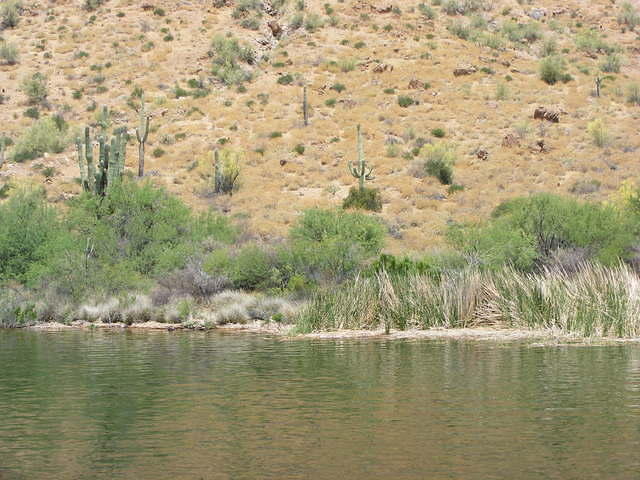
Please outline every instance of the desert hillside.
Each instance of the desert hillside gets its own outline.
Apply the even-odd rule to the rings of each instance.
[[[419,2],[255,0],[166,1],[93,0],[21,1],[18,18],[3,24],[0,63],[0,134],[11,139],[0,174],[0,182],[43,184],[52,202],[80,193],[78,161],[72,139],[60,153],[47,153],[36,159],[17,161],[11,151],[37,119],[59,114],[69,123],[69,138],[85,126],[99,123],[103,105],[110,109],[109,128],[126,126],[132,136],[127,148],[126,170],[137,173],[138,94],[143,91],[152,121],[146,152],[146,175],[200,209],[211,207],[247,221],[251,229],[266,239],[281,237],[301,210],[313,206],[338,206],[356,182],[346,164],[356,159],[356,125],[362,124],[365,157],[374,170],[369,185],[381,190],[383,207],[379,214],[390,229],[389,251],[420,251],[441,245],[446,224],[487,216],[500,201],[532,192],[546,191],[602,200],[640,172],[637,155],[640,112],[640,39],[634,29],[640,2],[578,1],[447,0]],[[212,152],[217,148],[240,158],[239,189],[232,195],[212,195]],[[453,187],[424,172],[424,158],[431,145],[446,145],[453,164]],[[212,39],[235,39],[253,54],[223,72]],[[46,96],[35,102],[25,94],[24,82],[39,72],[46,83]],[[541,65],[558,69],[558,78],[541,79]],[[307,127],[303,115],[303,86],[309,103]],[[539,106],[548,110],[545,119],[533,118]]]

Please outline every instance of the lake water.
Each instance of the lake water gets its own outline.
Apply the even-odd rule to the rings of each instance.
[[[0,330],[0,479],[173,479],[329,479],[333,480],[530,479],[640,479],[640,345],[596,346],[542,346],[465,341],[303,340],[288,341],[257,335],[208,333],[75,331],[51,332]]]

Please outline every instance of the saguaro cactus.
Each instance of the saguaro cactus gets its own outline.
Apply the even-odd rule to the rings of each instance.
[[[103,135],[98,137],[98,164],[94,166],[94,147],[90,132],[90,127],[85,127],[84,143],[81,138],[77,139],[76,144],[82,184],[84,190],[100,196],[104,197],[115,183],[120,180],[124,170],[126,146],[126,139],[123,132],[119,131],[108,143]]]
[[[598,76],[597,76],[595,80],[596,92],[596,97],[600,97],[601,88],[602,84],[602,78]]]
[[[352,162],[348,160],[348,168],[350,172],[354,177],[359,179],[359,187],[360,191],[364,191],[365,180],[373,180],[373,175],[372,177],[373,167],[367,167],[366,161],[364,157],[363,144],[361,134],[361,128],[359,124],[357,127],[357,150],[358,160],[357,165],[354,166]]]
[[[309,112],[307,98],[307,88],[305,85],[303,88],[303,114],[304,126],[308,126],[309,122]]]
[[[144,97],[142,97],[139,115],[139,127],[136,128],[136,136],[138,143],[138,177],[143,177],[144,173],[145,144],[147,140],[149,132],[149,125],[151,116],[145,111]]]

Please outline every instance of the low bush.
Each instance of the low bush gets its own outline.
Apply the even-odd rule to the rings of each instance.
[[[344,200],[342,206],[345,209],[351,208],[360,209],[378,212],[382,210],[382,202],[379,190],[375,188],[368,188],[360,189],[356,187],[352,187],[349,192],[348,196]]]
[[[529,197],[520,198],[505,202],[495,209],[489,222],[482,224],[450,227],[449,240],[479,265],[494,269],[508,264],[522,270],[530,270],[536,266],[548,265],[555,253],[562,250],[585,249],[586,257],[599,261],[606,265],[614,265],[629,255],[637,229],[630,216],[609,206],[585,202],[548,194],[539,194]]]
[[[41,157],[45,153],[61,153],[67,147],[69,140],[68,126],[61,117],[55,116],[48,116],[38,120],[18,138],[11,155],[14,161],[21,162]]]
[[[8,65],[14,65],[18,62],[19,56],[18,49],[15,44],[10,43],[6,42],[0,42],[0,60],[4,63]]]
[[[587,130],[592,139],[593,143],[598,147],[603,148],[610,144],[610,135],[608,129],[605,124],[601,119],[597,119],[590,122],[587,126]]]
[[[0,26],[3,28],[15,28],[18,24],[20,19],[20,15],[22,7],[22,2],[19,0],[5,0],[0,7]]]
[[[290,263],[295,266],[296,271],[315,281],[339,282],[355,274],[367,260],[379,254],[384,242],[384,227],[376,218],[356,212],[311,209],[304,211],[290,231],[291,255]]]
[[[241,44],[238,40],[232,37],[225,37],[221,35],[216,35],[212,42],[210,54],[213,60],[213,74],[226,85],[236,85],[251,80],[252,76],[251,72],[247,69],[243,68],[242,64],[251,65],[255,62],[255,52],[250,48]]]
[[[566,64],[563,58],[558,56],[550,56],[542,59],[540,62],[540,68],[539,73],[542,80],[548,84],[552,85],[560,81],[567,82],[571,80],[571,76],[566,71]]]
[[[622,3],[620,11],[618,15],[617,20],[620,25],[623,25],[633,31],[640,23],[640,15],[635,7],[630,1],[626,1]]]
[[[28,77],[24,78],[21,85],[21,89],[27,97],[29,102],[31,105],[40,104],[44,102],[48,96],[47,77],[38,72]]]
[[[442,184],[449,185],[453,182],[453,167],[456,161],[456,156],[454,146],[440,142],[435,144],[427,144],[423,146],[419,154],[422,158],[416,161],[412,167],[412,174],[420,179],[426,175],[435,176]]]

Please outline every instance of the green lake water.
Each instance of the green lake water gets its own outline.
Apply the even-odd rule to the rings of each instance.
[[[447,479],[481,480],[576,479],[640,479],[640,345],[544,346],[463,341],[305,340],[288,341],[259,335],[209,333],[76,331],[54,332],[0,330],[0,480],[83,479],[234,479],[428,480]]]

